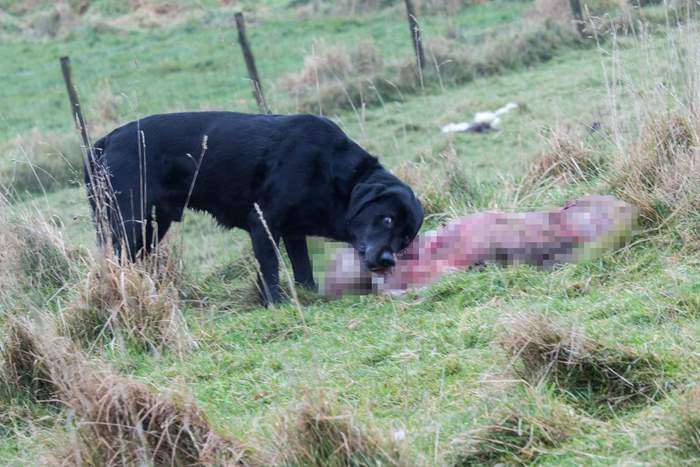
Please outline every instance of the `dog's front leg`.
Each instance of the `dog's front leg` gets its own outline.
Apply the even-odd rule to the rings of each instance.
[[[279,281],[279,266],[277,249],[279,244],[280,235],[276,229],[266,229],[259,220],[251,223],[250,234],[254,253],[259,265],[258,284],[262,305],[267,306],[271,303],[279,303],[282,296]]]
[[[306,238],[302,235],[282,235],[284,241],[287,253],[290,259],[296,283],[310,290],[316,291],[317,289],[313,276],[312,264],[308,252]]]

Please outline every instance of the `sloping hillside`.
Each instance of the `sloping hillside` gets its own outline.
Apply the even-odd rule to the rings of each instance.
[[[696,464],[700,457],[700,273],[697,157],[700,152],[700,45],[692,1],[623,9],[615,2],[590,2],[586,36],[581,39],[556,1],[417,1],[430,65],[417,77],[402,2],[361,1],[169,2],[95,2],[0,2],[0,102],[0,462],[7,465],[136,463],[290,465]],[[207,109],[256,111],[236,37],[233,13],[242,7],[269,104],[275,112],[321,111],[414,187],[427,210],[426,230],[456,216],[487,209],[518,210],[550,208],[587,193],[614,194],[638,207],[641,226],[628,247],[550,273],[524,266],[455,273],[426,290],[403,297],[350,297],[335,301],[303,292],[299,302],[265,310],[256,304],[253,261],[246,233],[221,230],[206,214],[190,213],[170,234],[157,259],[127,267],[98,257],[81,176],[81,151],[69,113],[57,57],[68,54],[93,138],[128,120],[159,112]],[[502,130],[484,134],[442,134],[441,126],[515,101],[519,108],[503,117]],[[330,249],[319,239],[311,240],[318,275]]]

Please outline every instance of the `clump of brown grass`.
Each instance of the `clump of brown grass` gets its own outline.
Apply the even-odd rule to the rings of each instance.
[[[464,204],[468,196],[471,183],[467,178],[467,169],[453,150],[447,150],[433,156],[421,157],[417,162],[406,162],[397,167],[395,174],[412,188],[423,205],[426,215],[442,215]]]
[[[291,7],[296,8],[297,14],[306,17],[314,15],[330,15],[351,16],[374,13],[386,9],[392,8],[403,13],[403,6],[392,0],[340,0],[333,2],[321,2],[317,0],[292,0],[288,3]],[[413,3],[419,15],[432,15],[441,14],[454,15],[458,13],[461,8],[465,8],[471,5],[484,3],[488,0],[417,0]]]
[[[408,465],[399,446],[385,440],[378,434],[360,427],[349,412],[341,412],[322,396],[302,403],[292,416],[282,420],[280,432],[277,440],[278,448],[273,456],[273,464],[289,466],[305,465],[303,466],[334,467],[364,465],[368,466],[391,465]]]
[[[390,0],[339,0],[335,2],[320,2],[316,0],[291,0],[289,5],[297,9],[297,13],[302,16],[320,15],[318,14],[329,15],[354,16],[360,14],[379,11],[390,6],[394,3]]]
[[[77,276],[77,268],[74,260],[79,253],[67,247],[59,230],[40,216],[19,212],[13,209],[6,200],[0,199],[0,304],[4,302],[9,308],[11,301],[32,297],[44,298],[52,295],[73,281]]]
[[[249,451],[238,441],[215,432],[205,415],[193,402],[181,398],[171,397],[155,392],[145,385],[122,377],[109,374],[97,380],[84,381],[82,387],[70,387],[67,402],[81,417],[78,427],[79,442],[69,453],[66,459],[67,463],[87,463],[91,465],[136,465],[144,462],[155,465],[248,465]]]
[[[443,39],[431,40],[426,43],[426,63],[421,73],[417,72],[415,58],[410,54],[385,66],[374,66],[368,71],[361,72],[353,67],[346,67],[348,60],[342,58],[345,54],[335,52],[332,60],[326,60],[342,70],[351,70],[345,79],[337,79],[342,76],[336,70],[331,74],[332,78],[324,82],[316,78],[318,65],[313,57],[306,59],[307,65],[303,71],[286,78],[287,88],[298,101],[298,109],[305,111],[324,112],[328,113],[344,109],[355,109],[403,99],[404,95],[433,90],[439,87],[461,85],[478,77],[491,76],[507,71],[548,61],[562,49],[581,45],[581,41],[573,34],[550,21],[528,21],[524,26],[512,27],[486,38],[476,47],[471,44]],[[379,65],[379,61],[368,61]]]
[[[305,58],[303,67],[300,71],[286,76],[283,80],[283,84],[292,97],[301,99],[317,97],[319,105],[323,106],[324,101],[330,100],[327,96],[340,96],[347,100],[343,93],[352,98],[359,92],[368,91],[366,81],[375,78],[383,69],[383,59],[371,42],[363,41],[351,48],[338,45],[329,45],[323,42],[317,42],[313,47],[313,52]]]
[[[683,451],[689,454],[689,458],[697,458],[700,454],[700,386],[696,385],[689,391],[681,397],[680,402],[676,408],[677,414],[676,424],[673,428],[673,444]]]
[[[531,163],[525,176],[523,182],[526,186],[534,188],[550,183],[560,182],[569,183],[585,182],[601,171],[602,162],[593,149],[586,143],[584,139],[569,126],[563,125],[558,127],[549,129],[546,134],[547,146]]]
[[[196,346],[180,310],[181,303],[178,294],[178,283],[181,278],[174,255],[168,254],[166,246],[160,245],[155,253],[146,258],[133,262],[105,255],[94,259],[86,279],[79,287],[78,296],[64,313],[64,329],[67,334],[79,341],[88,344],[103,335],[116,343],[130,342],[157,352],[167,349],[179,353],[188,351]]]
[[[88,360],[68,339],[57,336],[48,326],[40,327],[25,320],[12,322],[10,336],[3,346],[3,375],[9,375],[8,381],[19,389],[26,390],[37,400],[54,399],[73,410],[77,417],[75,443],[56,462],[65,465],[140,465],[144,464],[167,465],[245,465],[250,453],[238,440],[216,433],[204,414],[193,402],[180,397],[163,395],[142,384],[114,374],[106,368]],[[43,321],[50,323],[50,317],[44,316]]]
[[[490,415],[490,421],[456,437],[452,442],[450,465],[456,466],[511,464],[529,464],[542,454],[559,446],[578,430],[579,421],[573,409],[535,389],[527,389],[524,394],[518,393],[517,399],[501,401],[494,414]]]
[[[42,401],[55,400],[59,389],[52,379],[51,368],[46,360],[42,358],[45,350],[41,342],[37,340],[32,325],[28,320],[20,318],[9,318],[4,325],[4,340],[0,346],[0,379],[6,388],[11,388],[29,395],[34,399]]]
[[[573,32],[577,31],[570,3],[568,1],[554,0],[535,0],[528,15],[538,18],[548,18],[556,23],[560,26]]]
[[[196,11],[185,2],[160,1],[148,0],[130,0],[129,5],[129,11],[125,14],[111,20],[110,24],[115,27],[127,30],[150,29],[170,27],[180,24],[190,19]]]
[[[611,32],[618,32],[629,33],[633,32],[643,23],[649,23],[652,18],[642,12],[639,8],[654,3],[662,3],[661,0],[622,1],[616,0],[591,0],[582,3],[583,24],[581,26],[585,37],[599,36]],[[570,2],[558,0],[536,0],[528,13],[529,17],[547,18],[560,26],[573,32],[578,31]]]
[[[619,197],[639,207],[642,220],[649,226],[661,226],[674,221],[672,225],[684,227],[678,230],[688,241],[697,240],[700,230],[697,226],[698,218],[697,214],[700,207],[700,171],[698,171],[698,161],[700,154],[700,118],[695,113],[683,114],[666,113],[649,119],[641,131],[638,139],[627,146],[625,153],[613,161],[613,185]]]
[[[74,11],[69,2],[59,0],[46,8],[40,9],[28,17],[26,22],[27,28],[23,32],[31,37],[39,38],[63,36],[77,25],[79,19],[77,13]]]
[[[652,354],[641,354],[620,345],[603,345],[585,336],[583,331],[574,326],[562,324],[540,315],[522,315],[512,316],[504,322],[505,332],[500,336],[499,344],[514,359],[513,368],[518,376],[536,385],[543,381],[551,382],[556,389],[588,411],[603,416],[612,413],[615,409],[637,406],[660,397],[665,389],[662,378],[664,374],[663,364]]]

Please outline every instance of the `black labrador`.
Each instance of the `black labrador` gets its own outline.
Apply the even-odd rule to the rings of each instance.
[[[109,231],[103,242],[111,240],[118,254],[124,246],[129,258],[150,250],[165,234],[173,221],[180,221],[185,207],[209,212],[222,226],[243,228],[249,232],[262,277],[260,281],[263,303],[280,301],[278,260],[273,244],[283,239],[291,261],[296,282],[313,290],[315,286],[305,236],[321,236],[352,244],[362,256],[368,270],[379,270],[393,266],[396,254],[409,245],[423,222],[423,209],[411,189],[382,167],[378,160],[353,141],[331,120],[311,115],[260,115],[226,112],[194,112],[156,115],[123,125],[95,143],[94,155],[85,169],[85,179],[93,211],[96,205],[94,182],[101,173],[112,196],[107,203]]]

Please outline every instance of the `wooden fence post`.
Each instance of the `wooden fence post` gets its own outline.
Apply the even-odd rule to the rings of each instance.
[[[238,39],[242,50],[243,56],[253,88],[253,94],[256,100],[259,109],[261,113],[271,113],[266,102],[256,66],[253,54],[246,34],[244,17],[242,12],[237,12],[235,15],[235,21],[238,33]]]
[[[85,120],[81,108],[77,92],[73,83],[72,78],[70,60],[69,56],[62,56],[60,59],[60,63],[63,76],[66,86],[70,104],[72,118],[79,132],[84,146],[87,153],[91,153],[91,147],[88,135]]]
[[[419,75],[425,64],[425,59],[422,45],[421,32],[413,4],[412,0],[405,0],[405,2],[408,20],[417,66]]]
[[[580,37],[584,39],[585,27],[583,17],[583,13],[581,5],[580,0],[570,0],[570,5],[574,19],[577,31]]]

